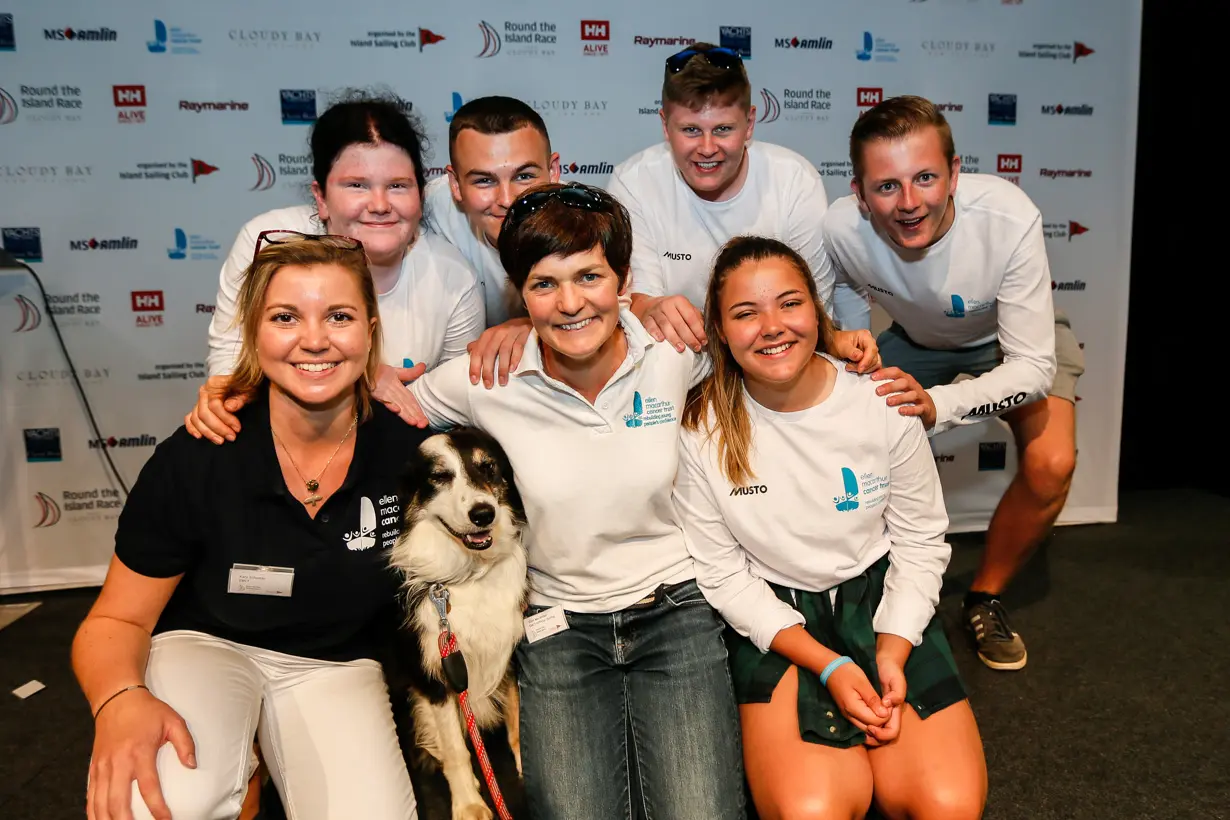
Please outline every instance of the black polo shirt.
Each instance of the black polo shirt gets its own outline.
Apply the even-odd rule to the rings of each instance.
[[[220,445],[190,436],[183,427],[160,444],[142,470],[117,524],[116,555],[130,570],[153,578],[185,574],[159,619],[154,634],[175,630],[194,630],[247,645],[303,657],[340,661],[374,656],[377,621],[388,615],[396,599],[398,578],[387,566],[387,555],[398,530],[401,513],[398,482],[410,454],[429,433],[406,424],[376,401],[370,418],[358,426],[354,456],[343,484],[312,518],[285,484],[273,445],[267,398],[261,397],[237,413],[243,429],[234,442]],[[231,571],[235,564],[294,569],[290,597],[227,592]]]

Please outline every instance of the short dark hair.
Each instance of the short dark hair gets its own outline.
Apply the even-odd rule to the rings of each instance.
[[[666,70],[663,82],[661,96],[663,106],[674,102],[696,112],[710,104],[737,105],[746,110],[751,110],[751,85],[744,65],[740,62],[737,69],[723,69],[713,66],[704,59],[692,57],[681,71],[673,74]],[[717,47],[711,43],[698,42],[687,47],[694,51],[703,52]]]
[[[460,132],[469,129],[485,135],[497,135],[510,133],[528,126],[539,132],[547,143],[550,153],[550,138],[545,123],[542,118],[533,108],[523,101],[512,97],[494,95],[474,99],[462,105],[454,114],[449,129],[450,162],[455,144]]]
[[[863,150],[868,143],[880,140],[897,140],[926,127],[935,127],[939,134],[942,149],[949,164],[956,156],[951,129],[945,117],[931,101],[919,96],[902,95],[888,98],[861,114],[852,129],[849,148],[854,178],[861,180],[863,172]]]
[[[383,142],[399,147],[408,154],[413,164],[416,182],[422,198],[426,184],[424,157],[427,141],[422,126],[409,111],[411,105],[393,94],[351,89],[345,91],[317,120],[312,129],[310,140],[313,177],[323,192],[329,174],[338,157],[348,147],[355,144],[372,145]]]
[[[608,204],[609,208],[602,210],[592,210],[570,206],[556,199],[549,200],[539,208],[515,224],[506,218],[499,237],[500,258],[509,280],[519,293],[524,287],[534,266],[549,256],[572,256],[601,246],[607,262],[616,273],[621,291],[629,276],[633,239],[629,212],[613,197],[601,189],[569,182],[569,186],[583,187]],[[546,183],[527,190],[520,199],[535,193],[558,190],[568,186],[561,183]]]

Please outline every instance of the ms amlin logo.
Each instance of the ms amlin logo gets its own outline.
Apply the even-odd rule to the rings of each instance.
[[[841,472],[843,487],[843,494],[833,497],[836,511],[850,511],[857,510],[859,506],[859,489],[857,477],[849,467],[842,467]]]
[[[0,87],[0,125],[12,123],[18,117],[19,108],[15,99],[4,89]]]
[[[502,47],[502,41],[499,34],[494,27],[485,21],[480,21],[479,26],[484,38],[484,42],[482,50],[475,56],[485,58],[492,57],[499,53]]]
[[[33,528],[46,528],[54,526],[60,522],[62,515],[59,505],[53,498],[42,492],[37,492],[34,496],[39,512],[39,519]]]

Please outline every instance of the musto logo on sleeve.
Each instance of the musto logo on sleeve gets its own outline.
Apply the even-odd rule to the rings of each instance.
[[[1005,397],[998,402],[983,404],[971,410],[962,417],[964,419],[995,415],[1000,412],[1011,409],[1021,404],[1027,397],[1027,392],[1020,392],[1014,395]]]

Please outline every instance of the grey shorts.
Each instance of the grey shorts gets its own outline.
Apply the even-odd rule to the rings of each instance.
[[[884,365],[898,367],[913,376],[924,389],[952,382],[961,374],[977,377],[998,366],[1004,358],[998,340],[974,347],[949,350],[927,348],[913,342],[898,324],[894,323],[876,339]],[[1060,310],[1055,313],[1055,348],[1057,363],[1056,375],[1048,395],[1076,403],[1076,381],[1084,371],[1084,356],[1068,319]]]

